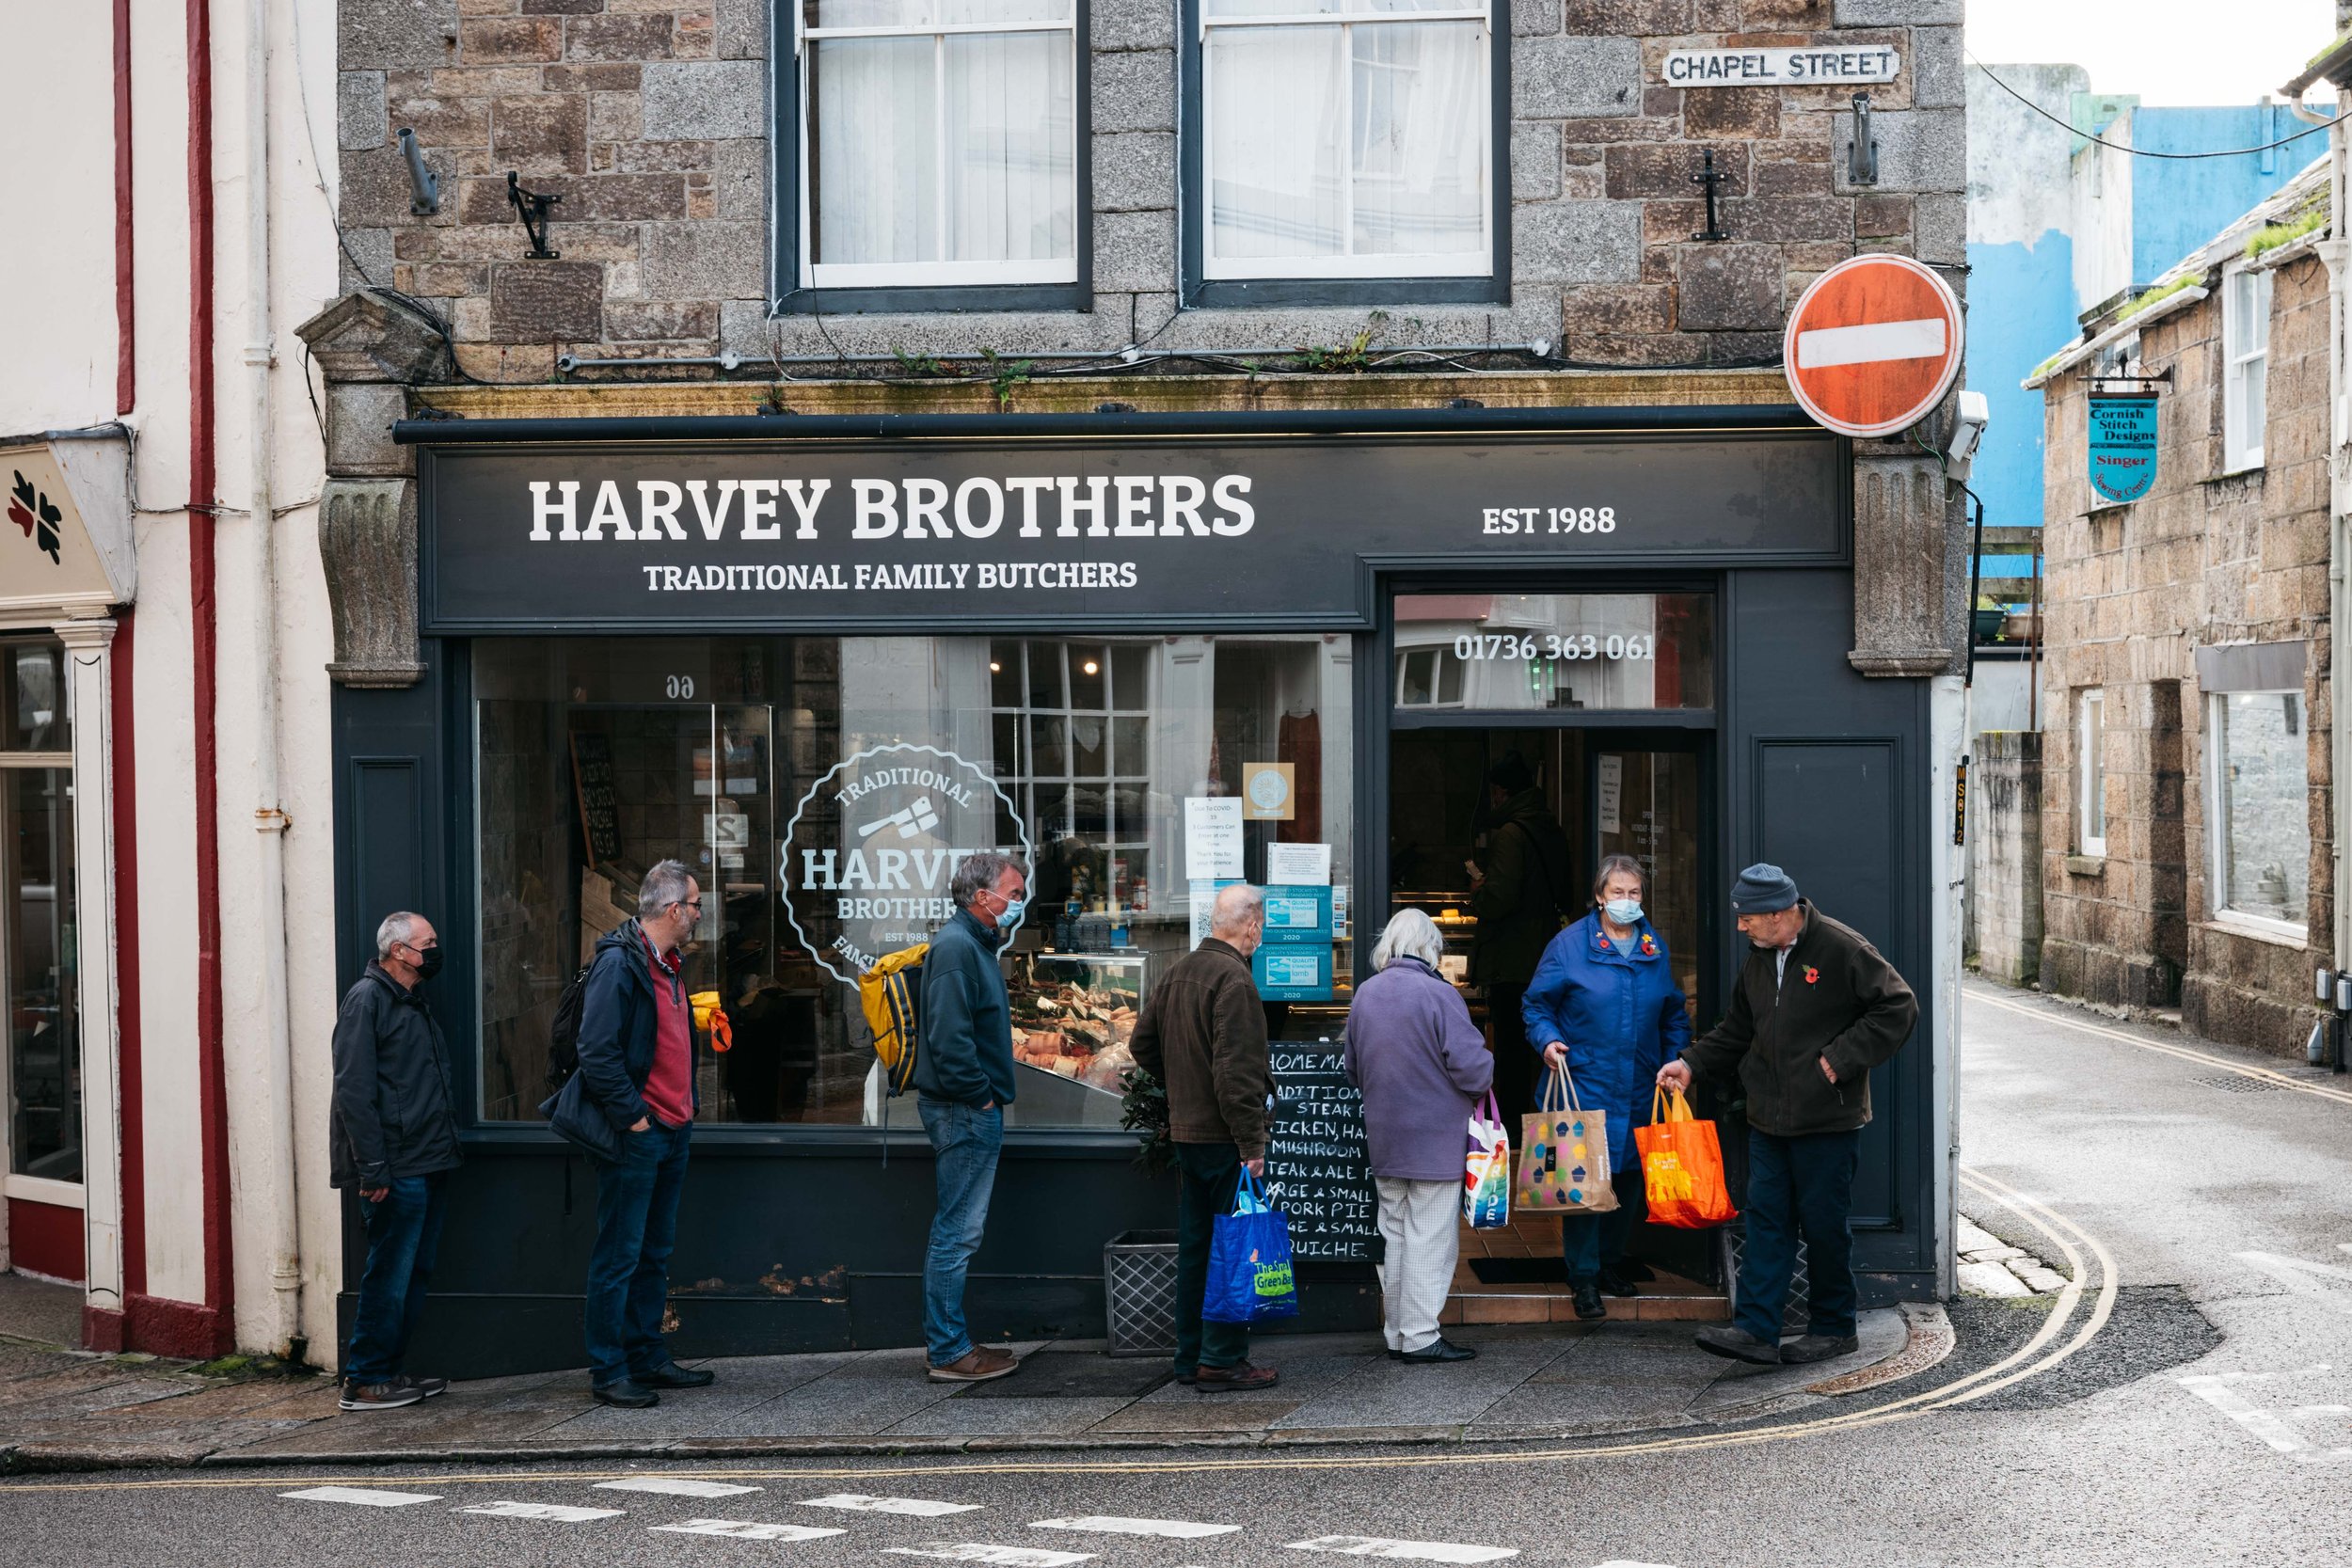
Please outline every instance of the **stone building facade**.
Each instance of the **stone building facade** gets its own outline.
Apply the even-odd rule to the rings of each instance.
[[[2046,400],[2048,589],[2041,839],[2046,927],[2039,969],[2042,989],[2130,1012],[2179,1009],[2185,1026],[2207,1037],[2283,1052],[2299,1050],[2313,1021],[2312,972],[2328,965],[2334,919],[2330,740],[2328,286],[2312,214],[2325,206],[2324,164],[2312,169],[2165,277],[2037,372]],[[2087,480],[2090,395],[2145,388],[2158,391],[2157,477],[2139,500],[2102,504]],[[2169,380],[2098,380],[2126,372]]]

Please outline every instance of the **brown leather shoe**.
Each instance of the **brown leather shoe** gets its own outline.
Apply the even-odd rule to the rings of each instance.
[[[993,1347],[976,1347],[961,1358],[948,1364],[928,1366],[929,1381],[946,1383],[977,1383],[1004,1377],[1019,1370],[1020,1360],[1008,1351]]]
[[[1254,1391],[1274,1387],[1279,1381],[1279,1371],[1275,1369],[1255,1367],[1246,1361],[1231,1367],[1199,1367],[1192,1380],[1192,1386],[1202,1392]]]

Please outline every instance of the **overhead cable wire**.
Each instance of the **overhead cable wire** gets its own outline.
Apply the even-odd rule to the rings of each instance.
[[[1970,53],[1967,58],[1994,84],[2035,113],[2084,137],[2088,143],[2138,157],[2181,161],[2246,156],[2270,150],[2329,129],[2336,121],[2328,119],[2271,142],[2234,150],[2185,152],[2165,151],[2137,148],[2106,140],[2080,129],[2069,120],[2050,112],[1998,76]]]

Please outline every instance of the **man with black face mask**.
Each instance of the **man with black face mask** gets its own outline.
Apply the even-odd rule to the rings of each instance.
[[[387,916],[377,928],[377,957],[342,999],[332,1041],[331,1180],[336,1187],[357,1189],[368,1242],[367,1260],[358,1288],[351,1338],[342,1361],[342,1410],[363,1411],[403,1407],[445,1390],[446,1378],[411,1379],[402,1372],[407,1344],[425,1300],[442,1227],[446,1174],[460,1163],[446,1046],[418,990],[440,970],[442,954],[434,927],[421,915],[402,911]]]

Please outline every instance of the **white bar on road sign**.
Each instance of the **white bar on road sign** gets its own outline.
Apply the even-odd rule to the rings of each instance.
[[[1947,323],[1941,317],[1805,330],[1797,335],[1797,369],[1803,370],[1857,364],[1941,356],[1947,347]]]

